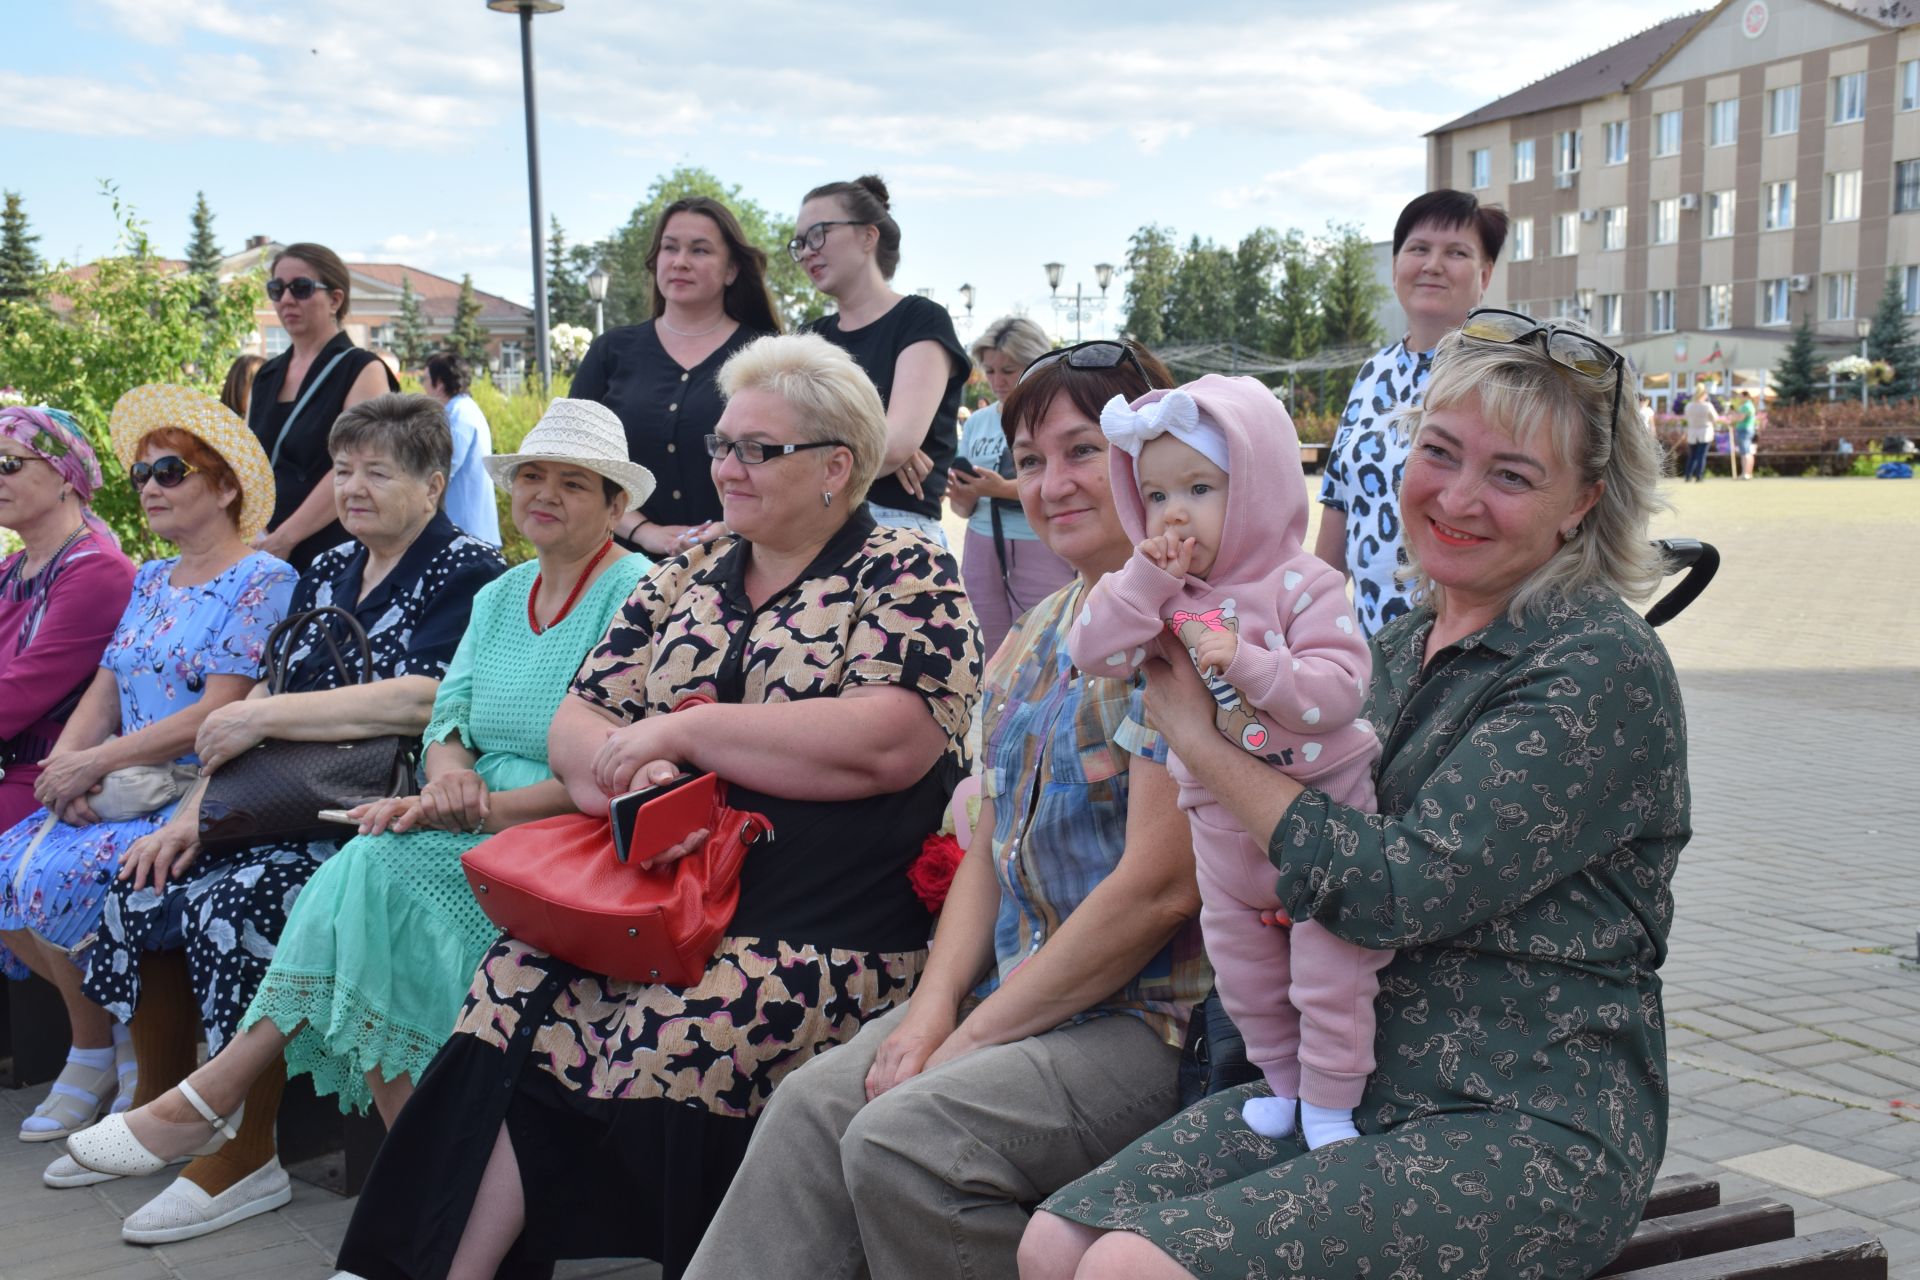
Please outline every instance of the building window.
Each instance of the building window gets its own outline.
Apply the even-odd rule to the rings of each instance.
[[[1577,173],[1581,167],[1581,133],[1577,130],[1557,132],[1555,144],[1556,151],[1555,168],[1556,173]]]
[[[1737,140],[1739,99],[1728,99],[1709,104],[1709,147],[1733,146]]]
[[[1861,170],[1829,173],[1827,177],[1827,222],[1853,221],[1860,217],[1861,205]]]
[[[523,357],[522,344],[516,340],[507,340],[500,343],[499,366],[503,371],[519,371],[523,366]]]
[[[1628,157],[1628,144],[1629,128],[1627,120],[1605,123],[1604,130],[1604,141],[1607,165],[1626,164]]]
[[[1669,289],[1651,291],[1648,295],[1649,302],[1648,321],[1649,332],[1657,333],[1672,332],[1675,328],[1674,291]]]
[[[378,325],[369,330],[369,342],[372,347],[379,348],[389,348],[392,343],[392,327],[388,325]]]
[[[1624,250],[1627,246],[1627,211],[1624,206],[1604,208],[1601,213],[1602,241],[1602,251]]]
[[[1911,314],[1920,313],[1920,266],[1907,266],[1903,273],[1903,306],[1906,313]]]
[[[1793,179],[1766,184],[1764,217],[1766,230],[1791,229],[1794,224],[1794,205],[1796,184]]]
[[[1554,239],[1551,252],[1556,256],[1567,256],[1578,252],[1578,236],[1579,216],[1576,210],[1554,214]]]
[[[1732,301],[1732,284],[1714,284],[1703,287],[1703,329],[1721,329],[1731,327]]]
[[[1866,73],[1862,71],[1833,78],[1832,110],[1831,123],[1837,125],[1861,121],[1864,117],[1864,109]]]
[[[1769,91],[1767,97],[1768,110],[1767,123],[1767,134],[1775,136],[1797,133],[1800,101],[1800,86],[1791,85]]]
[[[1471,185],[1474,190],[1485,189],[1491,185],[1491,153],[1489,149],[1473,149],[1469,154],[1471,178]]]
[[[1535,172],[1535,141],[1530,138],[1513,143],[1513,182],[1517,183],[1534,180]]]
[[[1706,228],[1704,234],[1706,238],[1722,238],[1734,235],[1735,191],[1707,192],[1706,199]]]
[[[269,326],[263,332],[263,345],[264,355],[269,358],[283,353],[291,347],[290,338],[286,330],[278,326]]]
[[[1785,325],[1789,323],[1790,281],[1784,278],[1764,281],[1758,323],[1764,326]]]
[[[1920,109],[1920,58],[1901,63],[1900,71],[1899,110],[1906,111]]]
[[[1855,275],[1851,273],[1836,273],[1823,276],[1824,311],[1823,318],[1829,321],[1849,320],[1855,317]]]
[[[1519,218],[1511,224],[1510,232],[1511,246],[1510,261],[1525,261],[1533,259],[1533,236],[1534,224],[1532,218]]]
[[[1623,333],[1623,321],[1624,311],[1622,294],[1608,294],[1600,297],[1600,328],[1603,335],[1619,335]]]
[[[1650,242],[1656,244],[1674,243],[1678,239],[1679,201],[1676,196],[1653,201],[1650,234]]]
[[[1654,152],[1655,156],[1670,156],[1678,154],[1681,146],[1682,128],[1682,114],[1679,109],[1656,114],[1654,125],[1655,139]]]
[[[1920,160],[1897,161],[1894,173],[1894,212],[1899,213],[1920,211]]]

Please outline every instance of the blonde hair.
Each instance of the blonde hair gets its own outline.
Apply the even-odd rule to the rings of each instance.
[[[981,364],[989,353],[997,351],[1013,360],[1022,370],[1051,349],[1052,345],[1041,328],[1031,320],[1020,316],[1005,316],[991,323],[969,349],[969,354],[975,364]]]
[[[1648,536],[1650,516],[1667,505],[1657,494],[1663,459],[1657,440],[1639,423],[1634,399],[1624,391],[1636,381],[1631,363],[1623,363],[1616,375],[1622,379],[1619,419],[1607,420],[1616,397],[1613,378],[1589,378],[1554,361],[1533,341],[1505,344],[1469,339],[1457,330],[1445,335],[1434,352],[1432,377],[1418,408],[1407,411],[1416,449],[1427,413],[1477,402],[1481,418],[1523,445],[1543,436],[1558,459],[1575,467],[1582,487],[1598,483],[1602,492],[1571,538],[1516,588],[1509,602],[1508,617],[1518,626],[1528,611],[1548,609],[1594,593],[1613,593],[1632,602],[1650,598],[1665,574],[1665,566]],[[1411,544],[1405,545],[1411,567],[1402,572],[1437,602],[1445,591],[1423,573]],[[1586,333],[1580,326],[1560,320],[1558,329]]]
[[[741,349],[724,363],[717,380],[723,398],[730,399],[741,391],[760,390],[777,396],[795,410],[804,442],[836,440],[852,454],[852,471],[846,496],[850,505],[861,501],[878,472],[886,449],[886,419],[880,396],[865,373],[846,351],[814,333],[762,337]]]

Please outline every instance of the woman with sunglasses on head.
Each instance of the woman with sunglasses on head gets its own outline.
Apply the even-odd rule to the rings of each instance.
[[[689,1272],[700,1280],[769,1275],[912,1277],[921,1280],[1011,1275],[1030,1203],[1080,1175],[1176,1108],[1178,1057],[1190,1011],[1212,982],[1201,947],[1192,842],[1166,765],[1166,745],[1145,719],[1143,678],[1111,679],[1074,668],[1067,637],[1093,583],[1123,565],[1133,551],[1112,497],[1100,409],[1116,395],[1131,400],[1173,381],[1153,355],[1126,343],[1092,342],[1041,356],[1006,400],[1003,412],[1024,512],[1040,536],[1078,575],[1019,618],[985,676],[983,800],[970,847],[955,873],[920,983],[910,1001],[788,1077],[774,1094],[743,1165]]]
[[[884,450],[886,423],[872,386],[847,355],[814,335],[761,338],[729,359],[717,380],[726,405],[708,445],[728,534],[662,564],[622,606],[552,719],[548,760],[580,812],[606,815],[611,798],[693,771],[725,779],[731,806],[768,817],[776,835],[749,848],[739,873],[739,904],[698,982],[676,987],[596,974],[508,935],[481,960],[456,1029],[406,1105],[362,1194],[337,1264],[352,1275],[477,1278],[534,1276],[560,1257],[650,1257],[677,1278],[733,1173],[765,1101],[786,1074],[905,999],[920,972],[931,922],[906,875],[965,770],[979,674],[977,633],[950,558],[914,534],[876,525],[862,500]],[[655,864],[705,843],[692,833]],[[677,709],[692,694],[715,702]]]
[[[1647,598],[1663,574],[1646,529],[1659,500],[1659,446],[1638,424],[1627,361],[1576,326],[1483,309],[1439,342],[1423,405],[1411,414],[1411,451],[1400,496],[1420,603],[1376,634],[1368,717],[1382,737],[1377,814],[1357,811],[1266,767],[1215,732],[1215,702],[1189,662],[1149,663],[1148,712],[1177,755],[1249,832],[1262,832],[1285,912],[1365,948],[1392,951],[1375,1001],[1377,1065],[1356,1115],[1360,1136],[1307,1151],[1297,1139],[1262,1138],[1242,1123],[1245,1104],[1268,1093],[1264,1081],[1225,1090],[1201,1102],[1045,1202],[1020,1249],[1025,1280],[1363,1272],[1368,1261],[1407,1275],[1590,1276],[1613,1258],[1634,1230],[1665,1151],[1667,1073],[1658,970],[1666,954],[1675,864],[1691,833],[1685,720],[1673,665],[1658,638],[1626,601]]]
[[[616,534],[627,546],[654,557],[669,557],[722,533],[721,504],[709,475],[704,443],[722,411],[715,375],[735,352],[759,338],[780,332],[781,326],[766,283],[766,253],[749,241],[733,212],[718,200],[694,195],[669,203],[657,220],[645,263],[652,279],[652,318],[639,324],[613,328],[594,340],[574,376],[570,396],[601,403],[619,415],[627,436],[629,457],[660,479],[644,507],[623,516]]]
[[[343,411],[372,397],[401,389],[395,376],[374,353],[357,348],[343,326],[351,304],[351,279],[345,263],[331,250],[318,244],[298,243],[284,247],[272,261],[266,292],[291,346],[259,367],[253,381],[246,423],[268,452],[278,493],[267,531],[257,545],[303,572],[321,552],[349,538],[336,516],[328,432]]]
[[[265,455],[237,417],[210,397],[182,387],[153,385],[130,390],[114,407],[110,428],[115,453],[129,474],[152,532],[178,547],[178,555],[143,563],[91,681],[45,758],[33,788],[40,806],[0,834],[0,964],[13,979],[37,972],[59,988],[71,1023],[73,1051],[52,1092],[19,1131],[24,1142],[60,1139],[89,1124],[110,1101],[122,1109],[132,1104],[134,1055],[124,1032],[82,993],[83,972],[75,960],[98,936],[114,877],[128,848],[171,816],[190,775],[197,732],[213,711],[244,697],[258,678],[266,636],[285,613],[295,579],[287,565],[249,546],[273,505],[273,483]],[[36,422],[35,451],[60,458],[73,445]]]
[[[945,547],[939,507],[957,445],[957,412],[971,364],[945,308],[925,297],[897,293],[890,284],[900,257],[901,230],[890,213],[888,188],[878,176],[867,175],[850,182],[832,182],[807,193],[788,250],[820,291],[836,299],[837,311],[810,324],[809,329],[848,351],[873,382],[886,409],[887,446],[869,504],[878,523],[914,529]]]

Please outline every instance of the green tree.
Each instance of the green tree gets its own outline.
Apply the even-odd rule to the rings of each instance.
[[[213,233],[213,215],[205,199],[204,192],[197,192],[195,205],[191,215],[192,232],[186,255],[186,270],[201,284],[201,297],[198,310],[211,321],[218,313],[218,275],[223,257]]]
[[[211,318],[200,314],[201,282],[155,254],[143,222],[106,186],[120,234],[116,251],[83,276],[62,263],[53,276],[34,279],[24,301],[0,301],[0,385],[16,386],[32,402],[50,403],[69,410],[82,422],[99,457],[106,480],[93,505],[115,530],[130,556],[137,560],[159,554],[162,545],[151,535],[109,442],[109,412],[122,394],[136,386],[156,382],[183,383],[217,395],[229,362],[255,324],[254,307],[261,281],[257,275],[233,280],[218,290],[216,311]]]
[[[418,370],[433,351],[426,321],[419,297],[412,287],[410,275],[403,275],[400,297],[394,330],[394,350],[404,369]]]
[[[452,330],[447,345],[454,352],[464,357],[477,369],[485,366],[488,353],[488,336],[478,322],[483,307],[476,298],[471,274],[464,274],[462,280],[461,289],[456,306]]]
[[[1771,385],[1780,404],[1805,404],[1815,399],[1818,392],[1814,338],[1810,320],[1803,317],[1788,346],[1772,373]]]
[[[1272,228],[1261,227],[1243,237],[1233,255],[1233,311],[1236,322],[1236,335],[1240,341],[1258,350],[1270,351],[1277,345],[1280,312],[1277,285],[1282,256],[1282,239]]]
[[[1906,314],[1899,269],[1890,270],[1880,302],[1872,321],[1867,342],[1869,359],[1888,363],[1894,370],[1893,381],[1875,392],[1876,398],[1887,400],[1911,399],[1920,396],[1920,341],[1916,341]]]
[[[1125,269],[1128,277],[1124,299],[1126,313],[1122,328],[1125,334],[1150,347],[1162,344],[1167,339],[1167,317],[1180,257],[1170,229],[1150,223],[1136,231],[1130,239]]]
[[[4,193],[4,211],[0,213],[0,302],[15,301],[29,297],[44,268],[33,247],[40,238],[28,232],[29,222],[18,193],[9,191]]]
[[[1304,359],[1321,347],[1320,292],[1324,264],[1307,237],[1297,229],[1290,229],[1279,243],[1280,278],[1274,323],[1273,350],[1290,359]]]
[[[1377,346],[1382,339],[1374,311],[1388,293],[1375,277],[1371,242],[1354,225],[1329,224],[1329,237],[1322,254],[1324,261],[1320,297],[1324,341],[1331,346]]]
[[[1191,237],[1175,271],[1166,322],[1166,341],[1176,344],[1235,340],[1238,328],[1234,311],[1235,290],[1234,253],[1196,236]]]
[[[564,230],[555,216],[552,221],[548,243],[547,286],[550,324],[566,323],[591,327],[592,309],[584,279],[585,273],[576,269],[580,246],[567,246]]]
[[[767,254],[767,279],[777,312],[790,329],[826,313],[826,302],[785,250],[792,228],[786,215],[776,215],[702,167],[682,166],[656,179],[627,221],[605,241],[598,259],[612,276],[605,304],[607,326],[633,324],[651,318],[653,282],[645,261],[658,218],[666,206],[686,196],[706,196],[724,203],[739,221],[748,240]]]

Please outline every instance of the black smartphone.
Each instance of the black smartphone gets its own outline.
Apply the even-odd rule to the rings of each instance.
[[[957,455],[950,464],[950,471],[957,471],[970,476],[978,476],[982,474],[979,468],[968,458],[964,455]]]
[[[612,799],[609,806],[610,827],[617,859],[624,864],[634,857],[646,862],[699,826],[710,813],[716,779],[712,773],[683,773],[663,783],[633,791]],[[644,826],[650,833],[643,837],[635,834]],[[674,796],[673,802],[664,801],[667,796]]]

